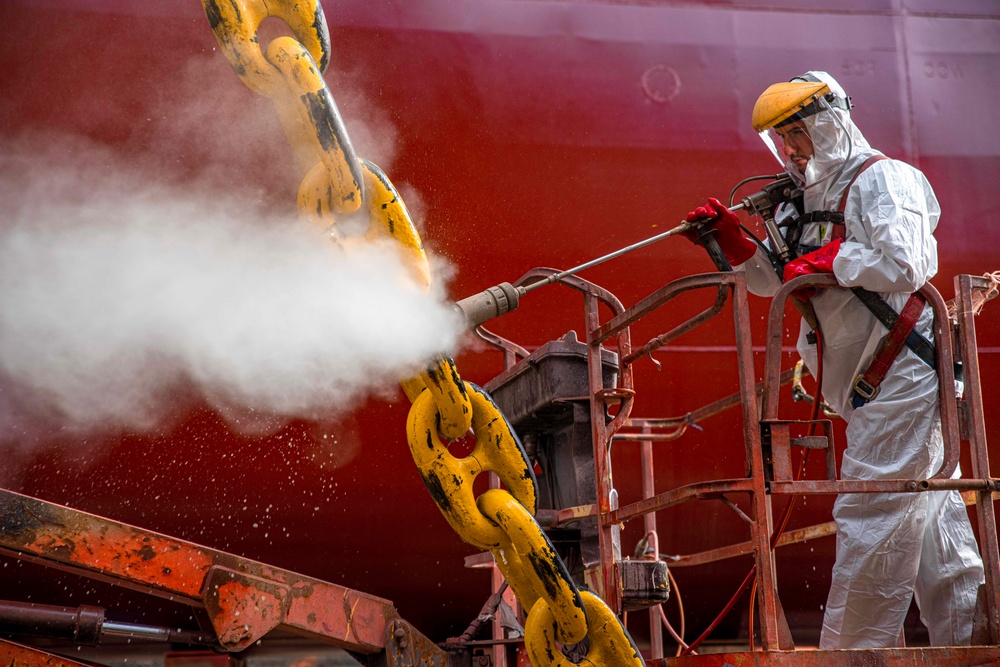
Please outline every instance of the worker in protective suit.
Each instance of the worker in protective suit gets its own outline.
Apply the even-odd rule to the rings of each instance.
[[[933,235],[941,210],[928,181],[920,171],[901,161],[888,159],[872,148],[850,118],[850,101],[838,83],[825,72],[810,72],[787,83],[775,84],[762,94],[754,108],[754,126],[804,194],[796,209],[786,204],[781,214],[799,218],[785,227],[792,257],[780,279],[764,248],[742,235],[738,219],[715,199],[689,214],[688,221],[707,220],[731,263],[746,272],[750,292],[770,297],[783,281],[811,273],[832,273],[842,287],[861,287],[876,293],[898,314],[905,308],[918,333],[933,342],[933,312],[911,295],[937,273],[937,247]],[[822,649],[890,647],[898,645],[904,619],[914,594],[933,645],[969,645],[978,589],[984,578],[983,565],[965,508],[958,491],[900,494],[842,494],[832,510],[838,528],[836,557],[820,642]],[[820,289],[797,295],[812,302],[820,327],[824,365],[823,392],[827,401],[847,423],[847,445],[840,473],[842,480],[925,479],[939,471],[943,457],[936,369],[907,346],[885,362],[891,364],[879,383],[864,384],[887,329],[850,289]],[[804,319],[796,348],[814,375],[817,370],[817,346]]]

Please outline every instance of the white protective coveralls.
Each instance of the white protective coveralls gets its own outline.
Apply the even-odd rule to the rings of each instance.
[[[932,645],[969,645],[978,587],[984,580],[983,566],[965,508],[958,491],[902,494],[844,494],[837,498],[833,512],[838,529],[836,557],[819,648],[895,647],[914,593]],[[812,300],[823,335],[824,372],[823,393],[828,403],[847,421],[847,445],[841,469],[841,480],[924,479],[938,472],[943,458],[937,375],[906,346],[898,355],[874,399],[856,410],[852,405],[853,378],[866,370],[886,329],[849,289],[818,290]],[[846,237],[832,265],[838,284],[876,291],[899,313],[909,296],[938,272],[935,231],[941,210],[929,183],[920,171],[898,160],[881,160],[862,172],[851,186],[845,209]],[[837,210],[844,191],[863,162],[879,152],[871,148],[845,109],[828,109],[803,119],[815,149],[803,176],[790,161],[785,170],[805,186],[804,211]],[[770,297],[782,282],[760,249],[744,266],[751,293]],[[802,246],[820,246],[831,240],[832,229],[825,223],[806,223],[800,242]],[[810,328],[803,320],[796,348],[814,375],[817,369],[817,349],[805,340]],[[928,305],[918,321],[917,330],[933,342],[933,315]],[[809,72],[839,96],[847,98],[839,84],[825,72]],[[833,119],[838,113],[843,127]]]

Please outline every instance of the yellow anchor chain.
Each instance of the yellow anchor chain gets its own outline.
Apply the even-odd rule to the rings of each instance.
[[[523,447],[499,409],[481,388],[463,381],[452,358],[442,355],[419,376],[400,383],[412,404],[407,421],[407,437],[412,455],[426,486],[447,521],[465,542],[490,551],[527,614],[525,644],[534,667],[571,665],[557,646],[590,640],[590,649],[582,664],[636,666],[645,664],[617,617],[598,596],[579,590],[533,515],[537,509],[536,481]],[[430,271],[420,238],[397,191],[379,167],[356,156],[339,113],[322,75],[330,58],[330,39],[319,0],[202,0],[208,20],[230,65],[250,89],[271,99],[303,174],[296,201],[301,215],[328,230],[332,240],[343,243],[336,229],[336,216],[349,215],[366,205],[370,223],[365,240],[391,239],[397,242],[413,273],[425,286],[430,286]],[[276,37],[263,52],[258,42],[258,27],[268,16],[284,20],[295,37]],[[485,471],[496,473],[506,488],[488,490],[475,499],[472,488],[476,476]],[[463,438],[471,429],[477,445],[461,460],[451,455],[444,440]]]

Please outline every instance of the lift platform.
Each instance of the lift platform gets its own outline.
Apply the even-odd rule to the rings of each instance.
[[[1000,493],[1000,481],[990,475],[974,323],[977,297],[990,287],[984,279],[963,275],[955,279],[956,301],[951,310],[932,285],[921,290],[934,311],[945,453],[941,470],[926,480],[839,481],[833,456],[833,432],[826,420],[818,424],[821,435],[799,436],[798,430],[813,423],[780,418],[777,391],[790,377],[779,369],[784,299],[804,284],[836,288],[828,276],[808,276],[786,284],[776,295],[770,314],[763,381],[755,382],[745,281],[739,273],[713,273],[675,280],[626,310],[608,291],[572,275],[558,282],[584,294],[586,332],[583,342],[568,336],[530,355],[515,344],[481,330],[481,334],[504,352],[508,369],[489,386],[528,440],[546,438],[559,447],[561,481],[572,480],[572,493],[539,509],[537,520],[550,534],[587,519],[590,527],[569,533],[581,560],[575,576],[617,611],[650,609],[650,644],[646,664],[667,667],[745,665],[784,667],[879,665],[979,665],[1000,663],[1000,570],[994,500]],[[776,496],[886,492],[917,493],[947,489],[963,491],[974,508],[986,578],[982,587],[973,646],[836,651],[796,650],[781,607],[775,573],[772,504]],[[493,640],[433,642],[400,617],[391,601],[237,556],[10,491],[0,489],[0,553],[192,606],[207,623],[179,639],[206,644],[221,654],[237,655],[271,632],[285,632],[343,649],[366,665],[507,665],[517,643],[495,632]],[[633,419],[630,414],[635,394],[631,364],[723,312],[728,301],[732,307],[740,392],[703,408],[702,415],[739,405],[742,411],[746,475],[734,479],[707,480],[654,493],[653,444],[680,435],[683,419]],[[753,651],[665,656],[658,606],[667,598],[666,569],[726,559],[752,553],[758,577],[757,598],[761,645]],[[655,547],[646,559],[621,558],[620,525],[641,518],[655,540],[655,513],[694,501],[722,501],[744,518],[748,539],[664,563]],[[644,348],[632,351],[629,327],[684,293],[701,289],[714,295],[712,306],[653,339]],[[639,442],[644,497],[619,506],[608,453],[614,442]],[[46,619],[20,608],[27,623],[69,623],[81,644],[101,633],[103,620],[93,609],[65,610],[35,610]],[[10,667],[86,664],[30,645],[0,639],[0,658]],[[823,479],[797,479],[792,471],[792,450],[804,447],[824,451],[826,465]],[[786,537],[785,543],[830,534],[829,526],[813,526]],[[965,391],[960,399],[954,395],[954,360],[964,367]],[[963,446],[973,462],[968,476],[953,478]],[[610,305],[613,317],[601,324],[597,306]],[[539,268],[521,279],[530,282],[553,273]],[[133,627],[120,632],[156,634],[166,629]],[[616,352],[605,348],[613,338]],[[744,512],[732,498],[743,499]]]
[[[748,539],[701,552],[674,556],[669,568],[701,565],[752,553],[755,563],[761,644],[756,651],[665,657],[660,612],[650,607],[650,661],[654,665],[918,665],[927,664],[976,665],[1000,663],[1000,579],[994,501],[1000,494],[1000,481],[990,475],[974,319],[994,284],[986,278],[963,275],[955,277],[955,300],[948,305],[931,284],[921,290],[935,314],[944,457],[940,471],[926,480],[839,481],[831,422],[782,419],[778,411],[778,392],[793,374],[779,371],[785,302],[794,290],[807,285],[838,288],[831,276],[811,276],[786,284],[774,297],[769,315],[763,382],[755,382],[745,280],[739,272],[690,276],[670,283],[626,310],[603,289],[575,276],[558,282],[584,294],[585,350],[589,382],[585,395],[573,398],[558,393],[571,383],[566,377],[543,377],[551,350],[545,346],[531,355],[517,344],[480,329],[481,337],[503,351],[509,369],[488,385],[502,407],[517,419],[527,401],[535,406],[521,422],[532,442],[539,437],[532,430],[558,406],[589,407],[592,452],[580,455],[581,447],[561,445],[564,434],[548,432],[549,445],[565,452],[554,474],[562,475],[562,486],[571,486],[581,466],[594,466],[593,503],[542,509],[550,529],[592,518],[598,544],[585,581],[601,592],[613,609],[627,610],[630,559],[622,559],[618,535],[623,524],[640,518],[656,545],[656,512],[695,501],[723,502],[745,521]],[[774,527],[771,504],[777,497],[887,492],[912,493],[956,489],[973,505],[987,579],[980,592],[973,646],[840,651],[796,650],[777,593],[774,553],[780,546],[835,534],[833,522],[790,531],[771,544]],[[631,365],[722,313],[731,300],[740,392],[678,418],[631,418],[630,413],[635,392]],[[707,480],[654,493],[654,481],[667,486],[671,480],[653,480],[653,445],[678,438],[694,420],[739,405],[742,411],[746,476],[733,479]],[[632,350],[629,328],[685,293],[700,290],[714,294],[714,302],[704,311]],[[618,507],[609,454],[616,441],[640,444],[643,498]],[[792,451],[817,448],[823,455],[826,471],[822,479],[797,479],[793,472]],[[970,475],[953,478],[962,448],[966,446],[972,463]],[[555,273],[540,268],[523,276],[514,286],[530,285]],[[964,370],[965,391],[960,399],[954,394],[956,361]],[[616,346],[618,368],[609,376],[604,345]],[[511,383],[525,384],[524,376],[534,377],[528,388],[505,397]],[[604,303],[614,315],[600,324],[598,305]],[[608,417],[608,405],[618,405],[614,418]],[[814,425],[820,435],[801,435]],[[565,372],[549,363],[550,373]],[[746,512],[733,500],[742,497]]]

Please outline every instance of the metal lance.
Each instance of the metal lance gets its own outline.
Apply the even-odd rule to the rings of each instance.
[[[469,328],[473,328],[489,320],[514,310],[518,307],[520,298],[529,292],[558,281],[582,271],[655,243],[666,238],[690,231],[698,231],[701,235],[695,242],[705,247],[718,269],[731,272],[732,268],[719,247],[715,237],[715,231],[698,221],[690,222],[685,221],[676,227],[572,268],[549,276],[526,286],[514,286],[507,282],[501,283],[480,293],[458,301],[455,305],[467,322]],[[747,208],[746,201],[728,209],[733,212]]]

